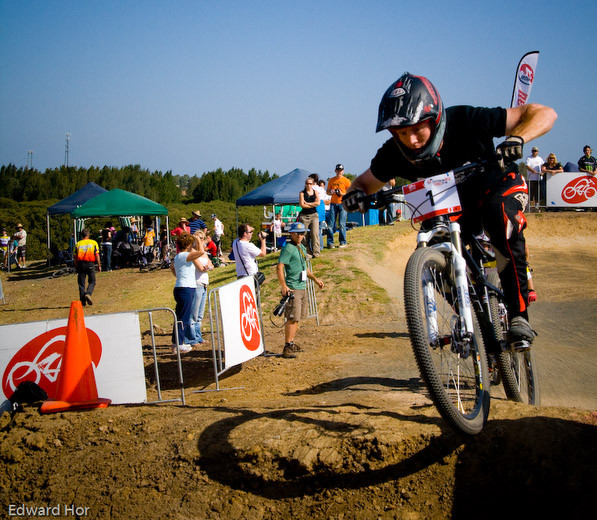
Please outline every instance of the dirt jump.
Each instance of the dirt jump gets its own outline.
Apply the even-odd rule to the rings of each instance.
[[[4,413],[0,427],[0,483],[3,518],[18,507],[60,507],[61,517],[133,519],[368,519],[497,518],[563,514],[571,518],[591,515],[597,490],[597,290],[594,267],[597,263],[597,214],[572,212],[530,215],[527,236],[538,299],[530,308],[530,320],[539,334],[535,342],[542,396],[541,406],[535,407],[507,401],[500,386],[492,389],[491,413],[484,431],[471,438],[451,430],[433,407],[419,375],[409,342],[402,304],[402,279],[406,262],[414,247],[415,234],[405,222],[375,232],[382,233],[388,248],[382,253],[360,244],[357,232],[349,232],[349,248],[325,252],[334,256],[335,269],[348,280],[352,268],[366,272],[390,297],[382,306],[367,294],[350,294],[341,306],[343,279],[327,277],[319,308],[320,326],[311,321],[302,324],[296,340],[304,350],[295,360],[263,355],[230,372],[221,382],[222,390],[194,393],[212,380],[210,347],[191,352],[184,358],[187,404],[110,406],[106,409],[41,416],[34,405],[13,416]],[[162,336],[164,373],[174,374],[163,382],[166,395],[178,395],[167,332]],[[268,325],[266,317],[266,349],[281,352],[282,331]],[[148,356],[147,379],[151,390],[151,361]]]

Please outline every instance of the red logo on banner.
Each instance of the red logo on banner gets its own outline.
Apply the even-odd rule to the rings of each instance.
[[[563,200],[570,204],[576,204],[584,202],[591,198],[597,194],[597,183],[593,177],[589,176],[576,178],[566,185],[561,194]]]
[[[531,66],[530,65],[525,63],[521,66],[520,71],[519,77],[520,81],[526,85],[531,85],[534,79],[534,72]]]
[[[24,381],[32,381],[45,390],[49,397],[55,397],[57,388],[57,379],[61,366],[65,343],[66,326],[50,330],[34,338],[25,345],[15,354],[6,368],[2,378],[2,389],[5,396],[10,397],[14,392],[19,384]],[[92,361],[96,368],[101,358],[101,342],[97,334],[86,328],[88,336]]]
[[[239,301],[240,299],[240,327],[242,340],[244,345],[248,350],[253,351],[259,348],[261,341],[260,328],[256,303],[253,294],[247,285],[243,285],[240,290]]]

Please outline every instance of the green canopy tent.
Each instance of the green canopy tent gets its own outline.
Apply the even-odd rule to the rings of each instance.
[[[120,189],[114,189],[96,196],[74,210],[71,214],[74,219],[78,219],[96,217],[107,217],[111,216],[120,217],[143,216],[165,216],[166,220],[167,234],[169,238],[169,232],[168,209],[162,205],[142,196]]]

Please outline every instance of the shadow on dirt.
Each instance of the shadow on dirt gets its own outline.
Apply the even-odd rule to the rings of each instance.
[[[212,350],[194,350],[181,356],[184,388],[196,388],[203,389],[210,385],[215,383],[215,377]],[[165,348],[158,348],[157,353],[159,377],[161,390],[180,390],[179,368],[176,355],[172,354],[169,346]],[[144,346],[145,370],[145,376],[148,387],[156,388],[156,381],[155,364],[153,360],[151,347]],[[218,377],[221,381],[241,371],[242,364],[231,368]]]
[[[356,377],[348,377],[339,379],[316,385],[304,390],[299,390],[289,393],[283,394],[290,396],[320,394],[335,391],[347,390],[354,391],[370,391],[375,390],[370,386],[381,386],[385,389],[389,388],[407,390],[412,392],[421,393],[425,390],[425,386],[420,378],[411,378],[407,380],[400,380],[392,378],[358,376]],[[363,387],[367,384],[367,388]]]
[[[315,494],[325,490],[361,489],[389,483],[397,487],[401,478],[412,482],[420,478],[426,481],[442,467],[455,478],[438,478],[437,486],[430,494],[447,493],[453,497],[452,518],[476,518],[482,510],[482,517],[495,518],[520,517],[525,512],[539,513],[561,509],[573,517],[590,511],[597,487],[594,477],[597,467],[596,426],[566,420],[541,417],[490,421],[483,432],[475,437],[466,437],[447,428],[439,418],[379,411],[364,407],[356,412],[352,404],[350,409],[324,406],[283,410],[259,413],[244,409],[217,408],[213,410],[233,415],[214,423],[204,430],[198,441],[199,456],[198,465],[214,480],[224,485],[270,499],[283,499]],[[395,431],[406,421],[434,423],[443,430],[441,435],[395,436],[393,441],[385,441],[373,427],[364,435],[362,431],[363,414],[373,425],[379,416],[396,420]],[[323,449],[316,453],[312,465],[306,465],[297,452],[315,449],[323,440],[332,440],[341,459],[325,459]],[[257,440],[257,446],[245,443],[243,433],[267,427],[268,437]],[[317,432],[317,438],[305,439],[297,446],[296,431],[302,428]],[[352,419],[360,416],[361,424],[356,427]],[[270,437],[278,441],[274,446]]]

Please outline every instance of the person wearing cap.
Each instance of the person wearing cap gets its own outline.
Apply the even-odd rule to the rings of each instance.
[[[527,169],[527,179],[529,183],[529,203],[530,207],[537,206],[541,196],[539,186],[540,180],[543,175],[541,169],[545,161],[538,155],[539,150],[535,145],[531,151],[531,155],[526,158],[525,162]]]
[[[11,237],[7,233],[7,231],[4,227],[0,236],[0,251],[2,254],[2,266],[5,270],[8,264],[9,244]]]
[[[302,351],[294,342],[300,319],[306,317],[309,303],[306,288],[307,277],[312,280],[322,289],[325,284],[315,276],[308,267],[306,247],[301,244],[308,229],[300,222],[293,222],[289,229],[290,241],[285,244],[281,251],[277,266],[277,276],[280,284],[282,297],[292,293],[293,297],[288,302],[285,309],[285,343],[282,354],[283,358],[296,358],[296,352]]]
[[[214,225],[213,232],[212,241],[216,244],[217,250],[217,254],[218,258],[222,254],[221,247],[221,238],[224,234],[224,224],[220,221],[214,212],[211,216]]]
[[[20,269],[24,269],[26,267],[25,263],[26,259],[26,246],[27,232],[23,229],[23,225],[19,222],[16,226],[17,230],[12,237],[12,238],[17,241],[17,264]]]
[[[330,179],[327,186],[327,194],[331,196],[330,208],[326,216],[327,232],[327,248],[334,248],[334,229],[336,226],[336,220],[338,220],[339,240],[339,247],[346,247],[347,242],[346,237],[346,230],[347,212],[342,203],[343,197],[351,184],[350,180],[344,176],[344,166],[338,163],[335,168],[335,176]]]
[[[177,228],[175,228],[170,232],[171,236],[178,237],[185,233],[190,234],[190,230],[187,219],[183,217],[179,220]],[[177,247],[177,253],[179,252],[178,248],[178,244]]]
[[[201,214],[199,210],[193,211],[190,219],[188,222],[189,231],[192,235],[198,230],[206,230],[207,226],[201,218]]]

